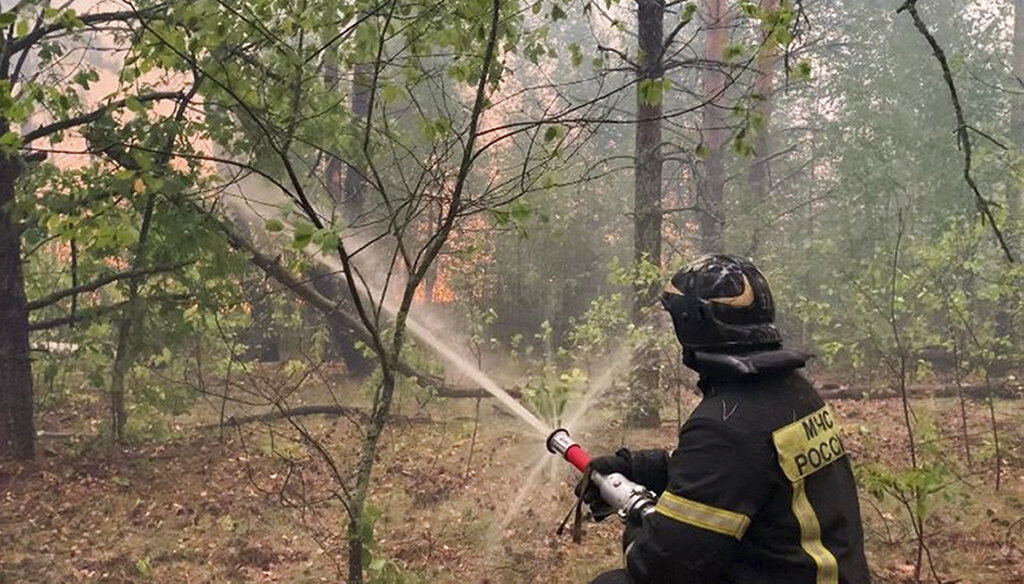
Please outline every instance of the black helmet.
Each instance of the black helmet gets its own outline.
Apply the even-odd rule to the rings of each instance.
[[[676,273],[667,285],[662,298],[662,305],[670,313],[678,340],[685,349],[706,352],[723,352],[730,353],[776,349],[781,346],[781,335],[773,324],[775,309],[769,284],[763,274],[750,260],[730,255],[708,255],[697,260]]]

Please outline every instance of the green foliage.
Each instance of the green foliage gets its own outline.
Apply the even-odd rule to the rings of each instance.
[[[649,106],[657,106],[661,104],[665,95],[672,88],[672,82],[668,77],[654,79],[642,79],[638,85],[638,94],[640,102]]]
[[[570,54],[570,61],[573,67],[578,67],[582,63],[583,59],[583,54],[581,49],[578,43],[570,43],[568,47]]]
[[[365,568],[366,583],[371,584],[417,584],[422,581],[419,576],[403,567],[401,563],[384,555],[380,550],[374,534],[375,525],[382,515],[382,511],[377,507],[367,504],[364,508],[360,518],[358,535],[362,543],[363,556],[362,561]]]
[[[796,67],[792,70],[791,74],[796,80],[807,81],[811,80],[812,70],[812,66],[810,62],[805,60],[797,61]]]
[[[530,220],[534,214],[534,210],[531,204],[525,200],[519,199],[502,208],[492,209],[490,213],[494,220],[497,228],[512,227],[525,238],[528,232],[527,228]],[[557,131],[555,127],[551,127],[546,131],[545,140],[550,141],[557,135]],[[550,140],[546,137],[550,134],[552,136]]]
[[[579,351],[581,357],[598,356],[611,349],[614,343],[621,341],[621,332],[627,327],[629,319],[626,311],[623,297],[621,293],[615,293],[608,296],[598,297],[591,301],[590,306],[578,321],[574,318],[570,321],[573,326],[566,338],[575,351]]]
[[[136,570],[142,579],[148,581],[153,578],[153,571],[150,558],[147,557],[138,559],[135,563]]]
[[[950,439],[944,438],[935,424],[929,420],[923,420],[913,425],[916,437],[918,466],[893,467],[878,463],[855,465],[855,472],[859,484],[873,497],[881,503],[890,499],[896,502],[911,522],[926,521],[940,502],[956,504],[969,496],[960,478],[964,472],[953,454],[956,450]]]
[[[587,377],[581,370],[574,368],[566,372],[558,373],[549,367],[539,378],[529,380],[529,384],[522,389],[523,400],[526,406],[543,420],[553,427],[559,427],[563,421],[563,417],[571,395],[578,392],[587,382]]]
[[[646,256],[638,264],[627,267],[622,266],[617,258],[612,258],[608,268],[609,273],[608,277],[609,281],[620,285],[636,287],[647,287],[663,283],[665,276],[659,266]]]

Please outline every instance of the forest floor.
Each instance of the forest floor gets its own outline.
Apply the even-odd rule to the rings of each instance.
[[[340,582],[344,568],[344,509],[324,496],[331,485],[326,466],[290,437],[288,422],[252,423],[238,429],[195,429],[195,418],[178,420],[174,434],[166,440],[113,449],[100,443],[51,438],[42,441],[38,460],[30,464],[0,463],[0,582]],[[588,524],[580,545],[554,531],[572,504],[573,473],[546,454],[539,438],[530,435],[521,423],[484,400],[478,425],[472,399],[432,403],[396,420],[383,439],[371,507],[380,514],[375,527],[371,582],[584,583],[601,571],[621,565],[618,523]],[[986,404],[967,404],[974,472],[965,470],[958,401],[929,398],[915,402],[915,413],[925,432],[920,444],[925,462],[942,461],[944,490],[927,502],[926,540],[937,572],[945,583],[1024,583],[1024,401],[997,402],[1003,463],[1000,492],[994,491],[994,453]],[[894,470],[906,465],[906,437],[899,400],[841,401],[832,404],[844,427],[846,446],[858,466],[874,464]],[[890,496],[881,500],[865,493],[862,498],[869,560],[877,582],[912,582],[916,547],[906,513]],[[672,448],[678,421],[667,419],[659,429],[625,430],[606,412],[592,414],[588,429],[574,435],[596,453],[623,445]],[[355,423],[348,418],[311,416],[300,421],[327,444],[343,470],[356,454]],[[43,416],[41,427],[55,431],[71,417],[52,412]],[[697,398],[687,394],[682,409],[685,414]]]

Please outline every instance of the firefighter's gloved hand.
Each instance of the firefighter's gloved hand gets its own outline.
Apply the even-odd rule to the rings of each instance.
[[[627,553],[629,547],[636,537],[643,529],[642,516],[638,513],[632,513],[627,518],[626,524],[624,528],[622,539],[622,548],[624,553]]]
[[[593,458],[589,463],[588,468],[596,472],[606,475],[617,473],[621,474],[631,480],[635,480],[632,475],[633,471],[633,465],[632,454],[630,450],[622,448],[613,455],[604,456]]]
[[[588,470],[605,475],[616,473],[621,474],[630,480],[633,468],[630,451],[626,449],[620,449],[616,454],[612,455],[593,458],[588,466]],[[589,476],[585,475],[583,479],[577,484],[575,492],[588,506],[595,521],[600,521],[617,512],[602,499],[598,486],[589,480]]]

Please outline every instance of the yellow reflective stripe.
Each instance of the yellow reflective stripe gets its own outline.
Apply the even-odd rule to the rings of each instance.
[[[675,520],[741,540],[750,524],[750,518],[743,514],[707,505],[682,497],[678,496],[666,491],[661,496],[656,506],[656,512]]]
[[[800,527],[801,536],[800,541],[802,549],[810,556],[817,566],[816,584],[838,584],[838,566],[835,557],[824,545],[821,539],[821,529],[816,514],[807,497],[804,480],[801,479],[793,483],[793,495],[792,508]]]

